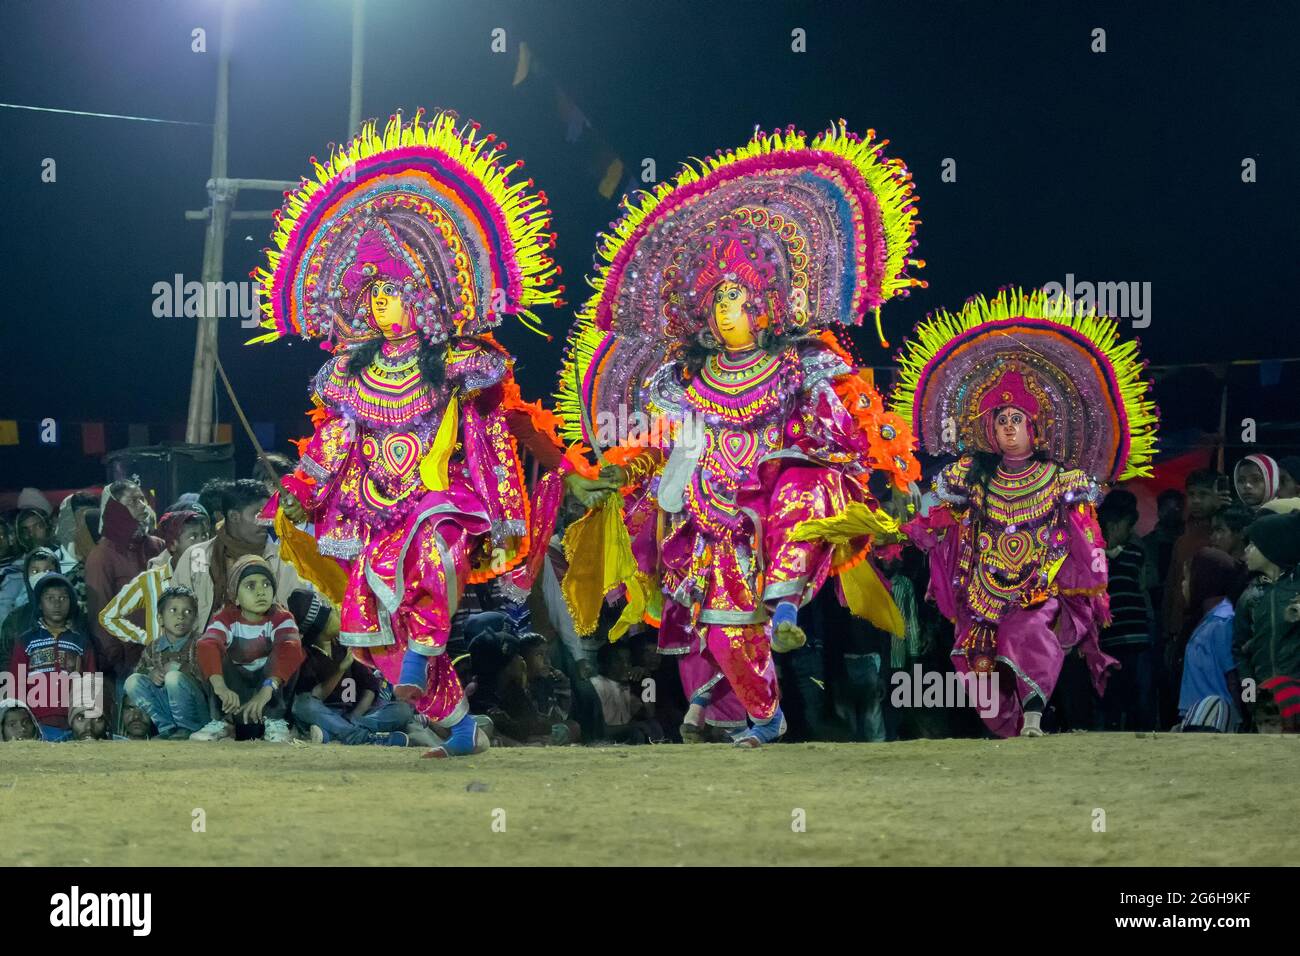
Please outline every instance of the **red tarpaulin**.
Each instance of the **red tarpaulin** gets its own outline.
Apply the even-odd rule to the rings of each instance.
[[[1169,489],[1184,491],[1187,476],[1193,471],[1213,466],[1213,459],[1217,446],[1211,445],[1158,460],[1153,464],[1153,477],[1134,479],[1121,483],[1120,487],[1130,491],[1138,498],[1139,520],[1136,531],[1137,535],[1145,535],[1154,529],[1157,517],[1157,499],[1160,493]]]

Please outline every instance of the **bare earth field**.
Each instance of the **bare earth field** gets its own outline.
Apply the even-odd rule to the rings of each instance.
[[[0,746],[0,865],[350,865],[595,864],[1260,865],[1293,863],[1300,855],[1296,794],[1300,789],[1300,739],[1260,736],[1073,734],[1032,740],[780,745],[753,752],[718,746],[682,746],[493,750],[479,757],[449,761],[420,760],[422,750],[246,743],[10,743]],[[1093,832],[1097,809],[1104,811],[1105,832]],[[195,832],[196,809],[201,809],[205,832]]]

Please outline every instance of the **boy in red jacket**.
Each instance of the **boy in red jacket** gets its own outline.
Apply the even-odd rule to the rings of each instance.
[[[283,607],[275,604],[275,575],[266,560],[258,555],[246,555],[235,562],[228,577],[227,603],[214,617],[196,646],[200,669],[213,690],[212,721],[190,737],[194,740],[220,740],[234,735],[234,724],[263,725],[265,741],[283,743],[290,741],[285,686],[293,678],[304,658],[300,635],[292,615]]]

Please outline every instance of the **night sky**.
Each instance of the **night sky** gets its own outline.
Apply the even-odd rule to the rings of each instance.
[[[919,249],[930,287],[884,307],[886,329],[895,345],[926,312],[1008,284],[1039,285],[1064,279],[1151,282],[1151,325],[1139,334],[1152,365],[1300,356],[1295,316],[1300,110],[1293,43],[1300,30],[1300,5],[1292,3],[799,3],[529,0],[370,0],[367,6],[363,117],[447,106],[497,132],[550,198],[570,303],[582,299],[596,235],[617,211],[596,189],[611,158],[621,157],[630,176],[650,157],[666,179],[682,159],[743,143],[755,125],[818,129],[835,118],[878,130],[914,172],[920,201]],[[66,487],[103,480],[103,465],[82,453],[77,422],[106,421],[110,448],[125,445],[127,423],[150,423],[156,441],[186,418],[195,321],[152,316],[154,282],[200,278],[204,226],[182,214],[206,206],[221,0],[4,0],[0,5],[0,100],[7,103],[200,122],[183,126],[0,109],[0,182],[5,202],[0,254],[6,286],[0,419],[18,419],[21,445],[0,448],[0,487]],[[347,130],[351,5],[347,0],[227,0],[236,7],[231,86],[230,176],[295,180]],[[326,355],[310,342],[243,347],[250,333],[231,318],[221,327],[221,354],[251,419],[277,423],[279,451],[305,430],[306,383]],[[1258,368],[1233,370],[1229,421],[1257,417],[1264,449],[1300,442],[1277,423],[1300,419],[1300,364],[1285,366],[1279,384],[1263,388]],[[550,394],[571,309],[545,311],[553,343],[508,324],[498,336],[520,356],[518,374],[527,399]],[[1192,370],[1162,380],[1158,396],[1169,431],[1217,426],[1219,391],[1210,372]],[[268,242],[269,220],[231,223],[225,279],[244,279]],[[68,426],[58,447],[39,446],[36,422],[49,416]],[[856,339],[867,361],[884,366],[891,358],[864,329]],[[246,193],[236,208],[265,209],[279,204],[279,194]],[[512,87],[521,41],[534,55],[529,78]],[[573,142],[565,134],[575,106],[590,123]],[[491,52],[491,30],[506,29],[508,53]],[[195,27],[207,29],[207,54],[190,51]],[[957,182],[940,181],[943,159],[956,159]],[[1258,182],[1242,183],[1242,160],[1255,159]],[[807,53],[791,52],[793,29],[806,30]],[[250,465],[249,442],[236,433],[242,472]],[[56,160],[57,182],[40,181],[45,158]],[[1106,30],[1106,53],[1090,51],[1097,26]],[[219,420],[235,421],[222,394]]]

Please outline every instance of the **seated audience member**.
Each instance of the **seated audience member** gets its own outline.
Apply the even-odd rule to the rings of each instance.
[[[1199,619],[1187,642],[1179,701],[1179,717],[1185,723],[1205,698],[1218,697],[1227,705],[1228,730],[1233,730],[1246,715],[1237,666],[1232,654],[1234,608],[1228,596],[1238,577],[1236,564],[1226,552],[1206,547],[1192,557],[1183,587],[1187,606]],[[1199,716],[1190,726],[1204,726],[1204,718]]]
[[[45,736],[30,709],[22,702],[11,698],[0,700],[0,742],[23,740],[57,740],[67,736],[69,731],[58,731],[56,735]]]
[[[469,646],[475,691],[470,700],[471,713],[487,716],[493,722],[493,744],[506,747],[549,743],[552,725],[536,710],[528,693],[528,669],[520,650],[520,641],[506,631],[478,634]]]
[[[641,744],[663,741],[663,733],[653,718],[653,706],[634,693],[629,681],[630,667],[630,647],[626,641],[612,644],[608,643],[600,648],[597,655],[597,674],[589,679],[600,697],[605,725],[605,736],[615,743]]]
[[[121,735],[111,735],[112,740],[130,740],[134,741],[151,739],[152,723],[149,717],[129,697],[123,703],[119,713]],[[189,739],[187,735],[176,739]]]
[[[33,587],[33,602],[37,616],[33,627],[17,640],[11,655],[9,670],[14,675],[25,674],[24,690],[33,676],[39,676],[45,689],[38,697],[34,694],[26,701],[39,725],[59,730],[68,729],[68,702],[61,699],[62,688],[70,686],[67,680],[55,677],[60,674],[77,675],[78,684],[83,680],[96,681],[96,657],[91,639],[81,628],[72,585],[62,574],[51,572],[41,577]]]
[[[247,554],[233,563],[227,576],[226,604],[218,611],[197,644],[199,665],[213,692],[213,719],[191,737],[197,740],[218,740],[235,735],[235,724],[263,728],[263,740],[282,744],[290,741],[286,684],[294,677],[303,659],[300,636],[291,612],[275,602],[276,576],[268,562],[257,554]]]
[[[403,730],[415,715],[410,704],[396,700],[380,701],[380,683],[374,672],[355,660],[350,649],[338,642],[340,618],[336,609],[313,591],[299,590],[290,595],[288,606],[294,617],[303,642],[304,660],[299,670],[292,710],[296,723],[316,743],[336,742],[349,745],[367,744],[405,747],[409,741]]]
[[[35,605],[32,599],[32,586],[44,574],[59,571],[59,561],[57,553],[47,548],[36,548],[29,552],[24,559],[21,572],[24,583],[24,596],[0,626],[0,661],[8,662],[17,638],[32,628],[35,622]]]
[[[572,688],[569,679],[560,671],[552,666],[550,658],[551,648],[540,634],[528,633],[521,638],[520,647],[526,665],[528,685],[527,691],[535,711],[542,719],[550,722],[552,742],[558,744],[578,743],[581,739],[581,729],[578,723],[570,719],[573,700]]]
[[[1133,533],[1138,521],[1137,497],[1125,489],[1116,489],[1108,493],[1098,509],[1098,519],[1105,540],[1108,568],[1107,590],[1112,620],[1100,633],[1099,642],[1103,651],[1119,661],[1120,669],[1110,675],[1101,705],[1102,724],[1106,730],[1152,730],[1155,725],[1155,690],[1151,647],[1154,628],[1154,612],[1150,604],[1146,554],[1139,540]]]
[[[1233,472],[1233,483],[1239,499],[1243,504],[1252,509],[1257,509],[1276,496],[1279,482],[1279,467],[1276,461],[1268,455],[1256,454],[1249,456],[1238,462]]]
[[[206,515],[194,508],[165,513],[158,523],[158,529],[166,549],[149,561],[147,568],[124,586],[101,611],[99,621],[103,630],[127,646],[151,644],[161,632],[159,601],[172,580],[176,566],[181,557],[191,546],[208,539],[208,523]]]
[[[1234,627],[1233,654],[1243,679],[1252,678],[1261,692],[1257,697],[1254,716],[1257,728],[1264,733],[1300,733],[1300,614],[1294,609],[1300,597],[1300,514],[1266,514],[1248,526],[1245,559],[1249,570],[1259,575],[1259,588],[1252,601],[1245,595],[1239,602]]]
[[[156,604],[156,616],[162,630],[145,648],[135,672],[126,679],[125,692],[130,701],[156,728],[159,736],[170,739],[187,739],[209,721],[209,705],[203,673],[198,661],[196,627],[197,602],[192,592],[180,587],[170,586],[164,589]],[[123,732],[132,737],[123,717]]]
[[[675,657],[658,653],[658,634],[655,629],[642,625],[640,631],[635,624],[628,634],[632,642],[629,675],[633,695],[649,695],[652,700],[655,724],[664,729],[665,734],[671,734],[671,728],[680,728],[689,705],[682,688],[679,666]],[[715,731],[720,739],[727,739],[722,728],[706,727],[705,736],[712,736]],[[599,703],[599,698],[587,679],[588,693]],[[673,742],[680,742],[679,737],[673,737]],[[579,700],[575,694],[575,707]]]
[[[0,513],[0,587],[3,583],[3,578],[9,568],[9,564],[15,557],[20,555],[12,526],[4,515]]]
[[[123,479],[110,484],[102,494],[101,537],[86,560],[86,578],[87,612],[91,629],[102,659],[100,664],[117,685],[136,668],[142,648],[138,643],[124,642],[104,628],[100,619],[101,612],[125,586],[146,569],[150,560],[165,550],[165,541],[148,533],[156,519],[139,484],[131,480]]]
[[[38,548],[53,548],[52,536],[47,515],[40,510],[28,509],[19,512],[15,522],[18,556],[0,571],[0,624],[15,609],[25,591],[22,567],[25,555]]]
[[[69,709],[67,721],[71,741],[102,740],[108,738],[107,717],[102,708],[94,708],[82,705],[76,705]],[[147,721],[146,723],[146,738],[147,736]]]

